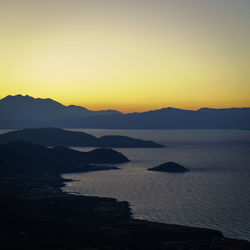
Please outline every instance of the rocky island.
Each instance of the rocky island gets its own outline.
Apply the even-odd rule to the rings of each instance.
[[[215,250],[247,250],[250,246],[249,242],[224,238],[221,232],[214,230],[158,223],[133,219],[128,202],[121,202],[111,198],[102,198],[68,194],[61,191],[64,182],[69,181],[62,178],[59,173],[91,170],[91,164],[102,163],[116,163],[129,161],[125,156],[116,151],[103,149],[86,152],[81,152],[63,147],[48,148],[44,146],[19,141],[0,145],[0,197],[1,201],[0,212],[0,244],[2,249],[70,249],[74,250],[81,249],[142,250],[180,249]]]
[[[20,140],[42,145],[47,146],[66,146],[89,147],[107,147],[130,148],[152,148],[165,147],[152,141],[137,139],[125,136],[121,136],[115,135],[105,136],[98,138],[92,135],[82,132],[74,132],[66,130],[59,128],[36,128],[34,129],[24,129],[13,131],[8,132],[4,134],[0,135],[0,143],[7,143],[14,140]]]
[[[168,172],[177,173],[190,171],[188,169],[181,165],[177,163],[173,162],[167,162],[165,163],[164,163],[156,167],[152,168],[148,168],[149,171],[153,171]]]

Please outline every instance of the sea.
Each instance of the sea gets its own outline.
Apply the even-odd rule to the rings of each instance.
[[[250,240],[250,130],[125,130],[69,129],[73,131],[80,131],[89,133],[98,137],[105,135],[123,135],[141,139],[152,140],[165,146],[165,148],[113,148],[129,158],[130,162],[116,165],[120,170],[97,171],[95,172],[64,174],[64,178],[74,179],[74,182],[67,182],[63,190],[67,192],[91,196],[106,197],[113,197],[120,201],[128,201],[134,218],[164,223],[175,224],[220,230],[225,237]],[[169,161],[173,161],[182,165],[191,171],[183,173],[172,173],[148,171],[147,169]],[[88,151],[94,148],[73,147],[81,151]],[[0,130],[1,134],[9,130]]]
[[[62,176],[76,181],[66,183],[64,191],[71,193],[77,193],[90,196],[107,197],[116,198],[120,201],[128,201],[134,218],[165,223],[215,229],[220,230],[224,236],[240,239],[250,240],[250,131],[244,130],[122,130],[72,129],[72,131],[83,131],[99,137],[105,135],[123,135],[141,139],[152,140],[165,146],[165,148],[114,148],[129,158],[130,162],[123,164],[115,164],[120,170],[114,170],[80,173],[66,174]],[[190,172],[180,173],[172,173],[148,171],[147,169],[169,161],[174,161],[188,168]],[[73,148],[82,151],[88,151],[93,148]]]

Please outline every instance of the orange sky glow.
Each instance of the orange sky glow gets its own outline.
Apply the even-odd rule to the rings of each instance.
[[[234,1],[230,0],[212,1],[192,0],[188,1],[180,0],[175,1],[165,0],[146,1],[132,0],[89,0],[81,1],[49,0],[37,1],[27,0],[21,1],[0,1],[0,27],[1,31],[0,48],[0,98],[10,95],[20,94],[43,98],[51,98],[67,105],[71,104],[80,105],[92,110],[115,109],[125,112],[151,110],[169,106],[178,108],[195,109],[202,107],[220,108],[225,107],[250,107],[250,2],[242,0]]]

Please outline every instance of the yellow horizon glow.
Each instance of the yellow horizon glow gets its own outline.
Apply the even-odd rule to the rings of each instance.
[[[0,51],[0,98],[10,95],[20,94],[43,98],[50,98],[67,105],[80,105],[92,110],[115,109],[126,112],[151,110],[170,106],[175,108],[196,109],[203,107],[219,108],[234,107],[250,107],[250,33],[250,3],[242,0],[235,2],[230,0],[212,1],[208,3],[200,0],[182,1],[153,1],[145,0],[143,7],[140,1],[105,0],[101,1],[46,1],[26,1],[8,1],[0,3],[0,26],[1,30]]]

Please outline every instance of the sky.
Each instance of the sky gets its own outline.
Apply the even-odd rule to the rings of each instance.
[[[0,98],[10,95],[20,94],[43,98],[52,98],[66,105],[75,104],[94,110],[105,109],[116,109],[124,112],[141,111],[169,107],[189,109],[197,109],[201,107],[221,108],[232,107],[250,107],[250,0],[244,0],[66,0],[0,0]]]

